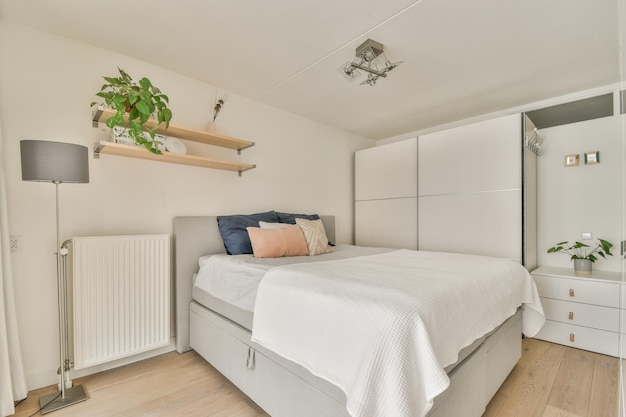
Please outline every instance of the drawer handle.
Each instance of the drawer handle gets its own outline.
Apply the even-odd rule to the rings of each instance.
[[[573,312],[569,312],[568,318],[570,319],[568,320],[573,320],[574,318],[574,314]]]
[[[569,295],[570,297],[574,297],[575,295],[574,289],[571,289],[570,287],[569,291]]]
[[[570,342],[575,342],[575,335],[572,333],[571,333],[569,338],[570,340]]]

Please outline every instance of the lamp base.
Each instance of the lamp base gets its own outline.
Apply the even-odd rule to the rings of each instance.
[[[43,414],[49,413],[72,405],[79,402],[87,400],[85,392],[82,385],[77,385],[65,390],[65,398],[61,398],[60,393],[56,392],[51,394],[40,397],[40,413]]]

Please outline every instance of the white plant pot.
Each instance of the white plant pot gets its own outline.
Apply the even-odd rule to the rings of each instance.
[[[583,274],[590,275],[592,272],[592,263],[590,260],[586,259],[574,259],[574,272],[579,274]]]

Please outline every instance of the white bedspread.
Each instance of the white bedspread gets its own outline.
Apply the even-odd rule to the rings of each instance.
[[[387,253],[343,260],[276,267],[267,272],[260,285],[257,294],[252,339],[257,343],[303,366],[313,373],[340,387],[346,393],[348,413],[356,417],[420,417],[426,415],[435,397],[448,387],[450,381],[443,368],[456,362],[460,350],[499,325],[523,304],[523,331],[528,336],[533,336],[541,327],[545,319],[534,281],[524,267],[513,261],[477,256],[402,250]]]

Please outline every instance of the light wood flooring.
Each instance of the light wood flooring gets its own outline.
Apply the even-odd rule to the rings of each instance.
[[[116,369],[77,379],[73,383],[83,384],[89,400],[51,413],[51,417],[159,417],[163,416],[268,417],[266,413],[193,351],[183,354],[174,352]],[[618,359],[532,339],[524,339],[521,359],[490,403],[483,417],[617,417],[618,387]],[[56,391],[54,386],[33,391],[17,408],[17,417],[30,416],[38,411],[38,397]]]

